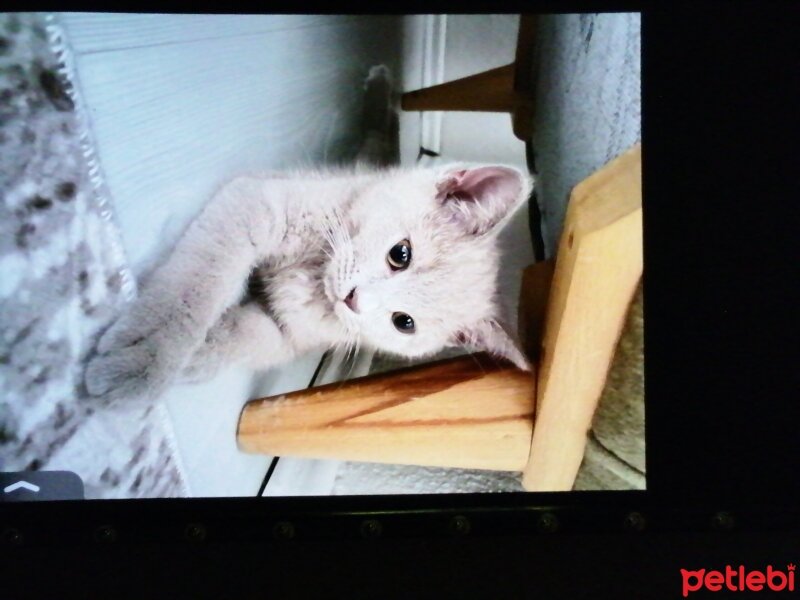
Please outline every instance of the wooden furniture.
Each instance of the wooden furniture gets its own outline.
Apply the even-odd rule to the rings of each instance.
[[[537,15],[521,15],[514,63],[478,74],[442,84],[406,93],[401,96],[401,108],[407,111],[454,111],[507,112],[511,114],[514,134],[521,140],[528,141],[532,134],[534,107],[533,91],[535,82],[534,69],[534,36]]]
[[[588,431],[625,318],[626,311],[642,272],[641,154],[638,144],[575,187],[572,193],[555,262],[542,262],[525,269],[520,301],[519,334],[535,367],[529,374],[484,355],[472,355],[252,401],[243,408],[237,435],[240,448],[247,452],[388,463],[521,471],[524,488],[533,491],[565,491],[571,489],[582,459]]]
[[[556,257],[556,265],[550,289],[539,363],[536,425],[532,439],[530,459],[523,474],[523,486],[531,491],[566,490],[571,488],[583,457],[587,435],[625,319],[627,310],[643,271],[641,153],[638,145],[573,188]]]

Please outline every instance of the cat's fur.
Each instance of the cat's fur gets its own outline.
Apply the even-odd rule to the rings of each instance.
[[[532,184],[529,175],[508,166],[450,167],[304,173],[240,177],[225,185],[191,224],[166,262],[154,271],[138,299],[100,339],[96,354],[87,367],[86,384],[90,394],[116,398],[154,397],[175,380],[208,378],[221,365],[239,361],[257,369],[278,365],[308,351],[335,346],[365,346],[407,357],[425,357],[453,345],[489,351],[527,369],[526,359],[499,315],[496,280],[498,263],[497,233],[529,196]],[[412,260],[407,270],[391,271],[386,256],[393,245],[406,238],[412,243]],[[391,316],[395,310],[411,314],[417,326],[414,334],[401,333],[393,326]],[[354,287],[357,291],[357,312],[351,310],[343,300]]]

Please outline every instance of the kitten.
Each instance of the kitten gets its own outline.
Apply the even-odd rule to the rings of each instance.
[[[356,349],[362,345],[403,357],[425,357],[457,344],[474,351],[488,351],[524,369],[530,368],[510,329],[500,320],[496,278],[499,259],[496,235],[531,193],[531,177],[509,166],[447,167],[369,171],[357,170],[240,177],[223,186],[187,230],[166,262],[154,271],[139,297],[100,339],[95,357],[87,364],[86,385],[90,394],[112,398],[155,397],[175,381],[207,379],[222,365],[238,362],[260,369],[276,366],[311,350],[340,346]]]

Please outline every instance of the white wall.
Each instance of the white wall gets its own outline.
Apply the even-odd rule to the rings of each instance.
[[[152,253],[168,220],[184,220],[204,202],[214,186],[243,170],[291,166],[345,158],[354,151],[363,81],[369,67],[383,61],[396,71],[399,57],[399,28],[395,17],[219,15],[118,15],[66,14],[63,19],[77,57],[80,82],[91,114],[93,128],[129,256],[135,266]]]

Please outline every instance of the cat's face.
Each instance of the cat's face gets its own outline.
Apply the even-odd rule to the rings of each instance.
[[[442,170],[418,170],[388,173],[358,198],[331,235],[331,257],[324,281],[326,293],[334,306],[334,312],[351,334],[362,342],[383,351],[407,357],[419,357],[433,354],[449,346],[466,343],[474,349],[487,350],[510,359],[521,367],[526,365],[524,357],[504,330],[497,323],[496,281],[499,256],[496,244],[496,233],[528,196],[531,184],[527,176],[513,169],[497,167],[462,169],[452,168]]]

